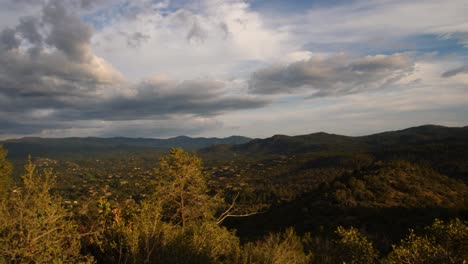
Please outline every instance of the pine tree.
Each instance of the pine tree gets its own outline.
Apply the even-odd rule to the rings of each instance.
[[[61,204],[61,199],[50,194],[50,190],[53,185],[54,175],[51,170],[45,170],[41,173],[37,172],[34,164],[29,160],[25,167],[26,172],[22,178],[23,184],[20,188],[7,194],[6,198],[0,205],[0,262],[13,263],[75,263],[86,260],[80,256],[80,237],[73,222],[69,220],[70,215]]]
[[[221,200],[216,196],[208,196],[207,178],[202,174],[202,164],[201,159],[181,149],[171,149],[169,154],[160,158],[159,166],[155,171],[157,176],[155,193],[156,199],[160,201],[163,207],[164,215],[174,223],[180,224],[184,228],[188,224],[198,220],[204,220],[213,219],[215,211]]]

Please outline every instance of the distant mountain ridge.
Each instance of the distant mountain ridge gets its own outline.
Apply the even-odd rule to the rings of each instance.
[[[115,137],[111,138],[88,137],[50,138],[29,137],[7,140],[0,142],[9,152],[9,158],[26,157],[29,153],[33,156],[59,156],[63,153],[67,154],[72,153],[87,155],[89,153],[93,154],[97,153],[116,152],[123,153],[127,151],[134,152],[151,150],[163,151],[173,147],[179,147],[187,149],[200,149],[200,154],[217,155],[256,154],[293,154],[310,152],[371,150],[375,148],[383,148],[387,146],[441,143],[448,142],[452,143],[463,142],[468,142],[468,126],[462,127],[449,127],[434,125],[424,125],[400,130],[384,132],[370,135],[353,137],[321,132],[297,136],[277,135],[263,139],[253,139],[241,136],[232,136],[224,138],[209,137],[211,138],[200,137],[194,138],[186,136],[181,136],[164,139]]]
[[[62,155],[75,154],[81,153],[85,155],[90,154],[103,154],[107,152],[134,152],[151,150],[156,151],[160,151],[175,147],[179,147],[187,149],[197,149],[220,144],[229,145],[246,143],[252,139],[240,136],[232,136],[224,138],[215,138],[217,137],[207,138],[201,137],[193,138],[185,136],[179,136],[166,139],[140,138],[134,138],[118,137],[108,138],[88,137],[82,138],[78,137],[60,138],[50,138],[28,137],[17,139],[11,139],[0,142],[9,152],[9,157],[18,158],[23,158],[30,154],[33,156],[43,156],[54,157]]]
[[[424,125],[400,130],[384,132],[365,136],[346,136],[319,132],[310,134],[294,136],[278,135],[263,139],[254,139],[246,143],[227,147],[211,146],[201,150],[201,153],[207,153],[219,151],[229,151],[241,153],[272,154],[292,154],[319,151],[323,151],[332,150],[336,151],[359,150],[368,150],[381,147],[408,144],[442,143],[449,141],[453,143],[457,141],[468,142],[468,126],[462,127],[449,127],[434,125]]]

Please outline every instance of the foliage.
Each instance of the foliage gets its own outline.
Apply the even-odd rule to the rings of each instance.
[[[0,145],[0,199],[2,199],[6,192],[7,192],[10,181],[10,176],[12,171],[12,167],[11,163],[6,160],[6,157],[8,153],[8,151],[3,149],[2,145]]]
[[[335,181],[329,194],[333,197],[337,204],[347,207],[393,207],[397,206],[404,207],[433,207],[440,206],[458,208],[464,206],[464,198],[468,193],[468,187],[463,183],[444,176],[429,168],[413,164],[406,161],[394,161],[386,163],[378,162]]]
[[[97,203],[93,211],[98,213],[94,215],[91,211],[86,212],[89,218],[84,224],[92,236],[86,237],[84,244],[88,251],[92,251],[98,262],[111,263],[125,263],[130,259],[132,246],[129,242],[129,237],[126,236],[126,232],[129,228],[129,224],[133,220],[135,208],[131,205],[123,206],[114,206],[108,201],[104,199],[100,199]]]
[[[295,263],[293,264],[308,263],[312,258],[312,253],[305,253],[304,246],[309,242],[309,238],[307,235],[303,240],[296,234],[292,228],[288,228],[284,233],[271,233],[263,240],[258,241],[254,243],[251,242],[244,245],[242,257],[242,263],[261,263],[268,264],[266,263],[278,264]]]
[[[206,221],[196,224],[189,224],[185,227],[171,222],[163,221],[162,210],[158,202],[154,200],[143,201],[139,206],[135,204],[120,208],[113,206],[107,201],[99,201],[98,227],[96,229],[96,236],[93,240],[88,242],[90,248],[95,248],[95,254],[98,261],[105,263],[220,263],[224,262],[234,263],[239,253],[239,240],[233,233],[211,221]]]
[[[361,143],[370,144],[371,137],[352,141],[324,134],[316,134],[292,139],[294,149],[286,151],[291,155],[274,154],[290,143],[291,138],[279,136],[271,139],[265,144],[257,140],[249,147],[261,149],[257,157],[242,151],[243,146],[235,147],[235,154],[227,153],[219,159],[208,158],[208,167],[203,168],[200,158],[181,149],[172,149],[168,155],[161,157],[157,169],[153,170],[156,154],[124,157],[114,156],[108,158],[67,161],[38,158],[33,161],[37,168],[52,166],[60,171],[59,185],[51,190],[53,175],[49,169],[32,177],[24,177],[24,186],[9,191],[1,205],[0,225],[0,263],[13,261],[8,253],[21,251],[15,262],[52,262],[77,262],[87,260],[76,253],[80,251],[92,255],[98,263],[360,263],[379,262],[378,255],[388,255],[381,261],[389,263],[462,263],[467,259],[467,223],[460,220],[445,222],[437,220],[432,226],[422,229],[437,217],[445,218],[466,217],[468,188],[464,182],[440,174],[440,165],[433,162],[440,156],[438,151],[444,148],[451,153],[460,152],[460,157],[452,159],[457,172],[465,171],[463,142],[454,150],[440,142],[434,145],[409,145],[391,152],[399,155],[381,160],[383,149],[366,149]],[[307,236],[302,238],[291,229],[283,233],[272,233],[257,242],[253,239],[286,226],[294,226],[298,233],[313,232],[313,239]],[[39,246],[26,240],[25,229],[47,233]],[[402,139],[392,136],[389,142],[376,142],[379,147],[399,143]],[[398,243],[409,227],[421,231],[412,233]],[[420,154],[431,163],[420,163],[414,156]],[[5,159],[6,151],[0,151],[0,166]],[[49,216],[55,209],[58,219],[52,221]],[[225,216],[235,214],[239,217],[218,221]],[[230,204],[226,204],[222,195],[231,196]],[[247,217],[253,209],[262,213]],[[34,246],[34,255],[28,252],[30,244]],[[335,141],[346,146],[335,149]],[[62,241],[68,241],[66,246],[57,247]],[[12,219],[23,219],[18,226]],[[365,230],[368,238],[357,231]],[[229,152],[230,147],[217,148]],[[314,138],[321,139],[321,143],[314,142]],[[307,141],[303,149],[302,140]],[[57,194],[64,196],[63,202]]]
[[[434,223],[430,226],[425,228],[425,233],[420,235],[415,234],[411,229],[409,236],[401,242],[398,246],[394,245],[393,250],[384,262],[389,263],[412,263],[416,264],[421,263],[466,263],[468,260],[468,226],[466,222],[456,219],[446,222],[436,219]]]
[[[165,246],[161,250],[161,254],[158,259],[162,263],[236,263],[239,253],[239,240],[234,234],[223,227],[218,226],[215,222],[204,222],[199,225],[192,225],[182,228],[181,226],[173,225],[170,233],[166,234]]]
[[[160,158],[159,167],[155,170],[157,175],[155,193],[150,198],[143,201],[139,204],[129,203],[124,206],[112,205],[108,200],[101,200],[98,205],[99,213],[97,220],[98,225],[95,239],[89,242],[92,248],[99,248],[99,260],[103,262],[124,263],[182,263],[206,263],[235,262],[239,254],[239,240],[233,233],[218,225],[214,216],[216,209],[223,201],[216,195],[209,195],[205,177],[202,173],[201,160],[194,156],[180,149],[172,149],[169,154]]]
[[[169,154],[160,158],[158,169],[155,169],[156,177],[155,197],[161,202],[164,214],[171,222],[179,224],[183,227],[193,221],[202,220],[206,220],[214,217],[215,210],[218,205],[220,200],[216,197],[209,196],[206,179],[202,172],[202,164],[201,159],[181,149],[171,149]]]
[[[365,264],[376,263],[378,255],[376,250],[373,246],[371,242],[355,228],[351,227],[352,228],[347,229],[341,226],[339,226],[336,231],[336,233],[339,237],[336,243],[336,248],[334,254],[335,258],[339,259],[339,262],[344,263]]]
[[[149,263],[156,256],[163,245],[164,234],[170,232],[170,227],[162,221],[161,209],[158,204],[145,201],[141,203],[137,214],[133,217],[132,221],[127,224],[124,229],[124,235],[127,242],[128,250],[132,257],[133,263]]]
[[[25,168],[22,187],[9,193],[6,200],[1,203],[0,210],[0,259],[6,262],[21,263],[74,263],[87,260],[80,255],[80,236],[74,223],[69,220],[70,214],[62,207],[60,198],[51,195],[50,190],[53,185],[54,175],[51,170],[45,170],[40,174],[36,171],[36,167],[29,161]]]

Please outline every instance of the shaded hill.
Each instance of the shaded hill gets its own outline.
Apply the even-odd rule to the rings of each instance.
[[[357,137],[357,139],[372,146],[386,146],[408,144],[414,145],[418,144],[447,142],[451,143],[457,141],[468,141],[468,127],[448,127],[433,125],[423,125],[425,126],[414,127],[396,131],[385,132],[367,136]]]
[[[416,127],[365,136],[353,137],[323,133],[323,132],[297,136],[290,136],[278,135],[264,139],[255,139],[243,144],[228,146],[218,145],[199,150],[200,155],[206,160],[239,159],[261,160],[272,159],[285,155],[290,156],[294,155],[297,159],[301,159],[305,166],[312,168],[318,163],[309,161],[312,156],[327,156],[328,164],[340,163],[341,156],[357,156],[364,154],[378,160],[405,160],[426,165],[427,164],[443,174],[453,177],[468,180],[468,127],[459,128],[430,125]]]
[[[31,137],[7,140],[0,143],[4,145],[4,148],[9,149],[9,158],[23,158],[30,154],[33,156],[57,157],[62,158],[65,156],[98,156],[113,153],[126,153],[152,151],[164,151],[169,148],[178,147],[189,149],[196,149],[219,144],[236,144],[245,143],[251,140],[250,138],[238,136],[233,136],[225,138],[193,138],[185,136],[180,136],[167,139],[137,138],[127,138],[123,137],[107,138],[88,137],[86,138],[73,137],[69,138],[43,138]]]
[[[256,155],[265,154],[296,154],[310,152],[337,151],[365,151],[374,150],[379,148],[400,145],[417,145],[429,143],[433,144],[438,143],[468,143],[468,127],[457,128],[432,125],[425,125],[397,131],[386,132],[365,136],[354,137],[332,134],[321,132],[304,135],[295,136],[277,135],[264,139],[255,139],[243,144],[233,146],[219,147],[211,147],[201,150],[201,153],[207,153],[219,151],[225,152],[229,151],[240,154]]]
[[[363,169],[355,171],[340,178],[333,181],[332,183],[320,190],[320,198],[314,199],[319,204],[325,202],[327,206],[352,207],[370,207],[375,208],[398,207],[410,208],[415,207],[428,207],[461,208],[468,207],[468,201],[464,201],[468,196],[468,188],[463,182],[452,179],[438,173],[430,168],[419,166],[403,161],[394,161],[386,163],[377,162]]]
[[[344,149],[355,149],[365,146],[355,138],[333,134],[329,134],[322,132],[307,135],[295,136],[276,135],[266,139],[255,139],[247,143],[232,148],[233,150],[243,152],[269,154],[280,154],[301,153],[315,151],[323,151],[332,150],[334,151]]]
[[[345,174],[329,183],[325,183],[315,190],[305,193],[293,201],[275,206],[265,213],[242,219],[230,219],[227,225],[236,228],[241,236],[259,236],[263,230],[280,230],[285,227],[292,226],[299,230],[321,232],[319,231],[332,232],[337,225],[354,226],[364,230],[374,238],[387,245],[398,240],[410,228],[420,227],[431,223],[434,218],[459,217],[466,218],[468,214],[468,186],[464,183],[440,174],[430,168],[417,165],[403,161],[393,161],[389,162],[377,162],[358,170]]]

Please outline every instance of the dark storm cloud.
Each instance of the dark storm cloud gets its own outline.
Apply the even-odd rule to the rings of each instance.
[[[18,48],[21,42],[20,41],[17,37],[16,35],[16,31],[10,28],[4,28],[0,33],[0,49],[2,49],[9,50]]]
[[[54,46],[63,52],[72,60],[82,62],[90,59],[91,53],[89,45],[92,35],[92,31],[91,27],[83,23],[77,15],[68,13],[66,7],[58,0],[48,2],[50,3],[44,6],[43,15],[43,20],[51,26],[50,33],[46,40],[48,44]]]
[[[468,73],[468,66],[464,65],[464,66],[459,67],[445,72],[441,75],[442,77],[447,78],[452,77],[459,74],[464,73]]]
[[[17,27],[17,31],[22,35],[24,39],[30,42],[31,44],[36,45],[42,45],[43,40],[42,36],[39,32],[39,28],[40,22],[37,18],[29,16],[30,17],[24,17],[20,18],[20,22],[18,26]]]
[[[351,58],[345,55],[338,55],[330,57],[322,57],[314,56],[307,60],[295,62],[288,65],[278,65],[265,68],[253,73],[249,81],[249,88],[252,93],[263,94],[295,93],[301,91],[313,91],[313,97],[318,96],[337,96],[367,91],[372,90],[381,89],[393,84],[405,76],[413,72],[414,64],[407,54],[399,54],[368,56],[356,59]]]
[[[33,45],[29,50],[29,52],[33,58],[36,58],[40,53],[42,49],[43,43],[43,37],[39,31],[40,23],[41,23],[37,18],[29,16],[30,17],[26,17],[20,18],[20,22],[16,29],[18,32],[24,39],[26,41]]]
[[[192,80],[179,83],[172,81],[157,82],[153,81],[143,82],[131,88],[135,94],[130,96],[117,96],[97,101],[88,101],[78,105],[78,108],[71,107],[66,111],[62,111],[61,118],[66,119],[72,118],[77,119],[127,120],[140,119],[160,119],[173,114],[189,114],[201,116],[212,116],[226,111],[233,110],[259,108],[268,104],[268,101],[249,96],[223,96],[224,84],[216,81],[206,80]]]
[[[206,80],[202,81],[197,80],[179,83],[171,82],[158,83],[152,82],[145,82],[131,88],[136,94],[129,96],[120,95],[107,98],[89,98],[85,100],[81,97],[74,98],[69,95],[64,97],[56,96],[49,97],[41,95],[17,96],[15,100],[2,106],[2,112],[10,111],[9,116],[15,119],[9,119],[8,129],[2,128],[0,132],[15,131],[15,120],[21,120],[17,131],[37,133],[45,129],[65,129],[88,120],[124,121],[141,120],[166,120],[165,124],[176,119],[178,115],[204,116],[209,117],[226,111],[264,107],[269,101],[247,96],[224,96],[222,90],[225,86],[219,82]],[[18,105],[26,105],[23,109],[14,108]],[[38,123],[34,121],[43,119],[47,122]],[[124,126],[119,126],[120,131],[126,131]],[[69,123],[74,120],[78,123]],[[145,127],[144,123],[138,126]],[[3,117],[4,122],[7,117]]]
[[[0,121],[0,135],[5,134],[29,135],[38,133],[42,131],[51,127],[51,124],[55,128],[59,128],[63,127],[59,123],[53,122],[53,124],[41,122],[36,122],[33,120],[25,120],[22,122],[18,120],[10,120],[1,118]]]
[[[89,93],[105,88],[103,86],[112,84],[118,77],[116,72],[91,54],[90,44],[91,30],[74,14],[66,11],[67,7],[63,5],[64,1],[51,1],[43,6],[41,15],[36,17],[31,16],[20,18],[14,32],[4,30],[4,39],[10,39],[13,35],[19,42],[15,45],[4,46],[0,50],[0,93],[21,101],[21,97],[28,98],[32,101],[24,107],[33,107],[37,98],[49,100],[52,106],[56,102],[67,98],[64,97],[93,96]]]

